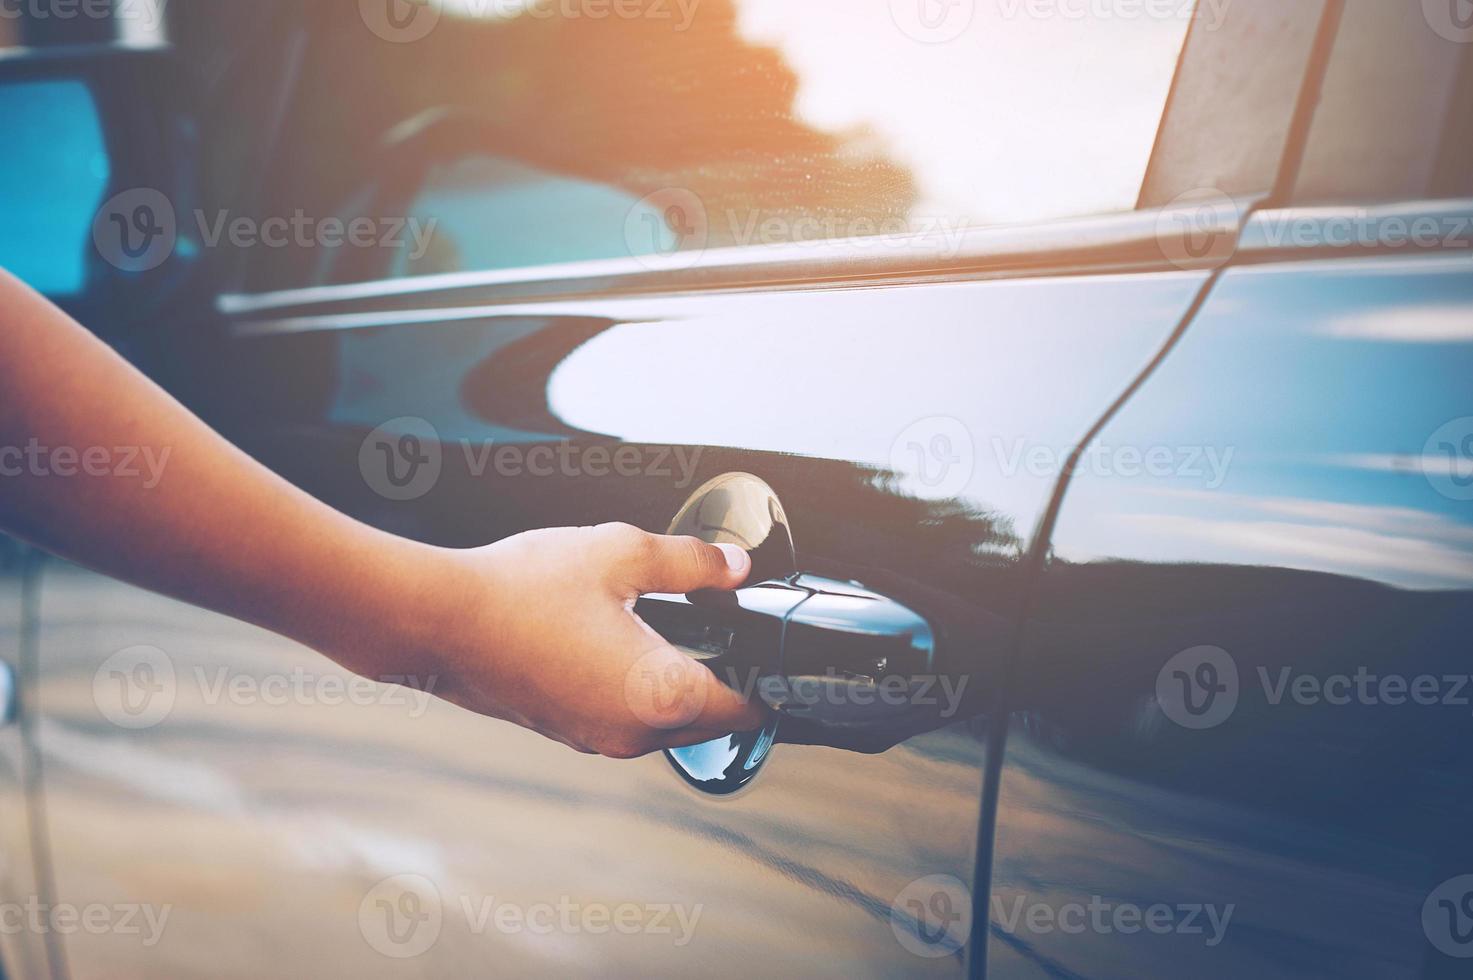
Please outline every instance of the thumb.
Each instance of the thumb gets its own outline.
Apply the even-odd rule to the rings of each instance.
[[[640,593],[685,593],[707,589],[736,589],[744,583],[751,571],[751,560],[744,548],[734,544],[711,545],[693,537],[650,535],[646,546],[640,549],[639,557],[632,562],[625,577],[628,585]]]

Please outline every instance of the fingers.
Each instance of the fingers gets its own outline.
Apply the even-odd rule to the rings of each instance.
[[[643,751],[699,743],[733,732],[757,730],[767,722],[767,710],[759,703],[749,703],[719,680],[709,669],[667,644],[662,644],[639,659],[628,672],[625,688],[626,703],[640,726],[638,745]]]
[[[691,660],[691,665],[696,669],[706,690],[703,707],[687,728],[724,733],[754,730],[763,726],[767,720],[767,710],[760,700],[750,702],[718,679],[709,669]]]
[[[654,535],[626,525],[608,525],[598,529],[622,555],[615,565],[622,584],[640,593],[686,593],[706,589],[735,589],[744,583],[751,570],[751,561],[745,550],[737,545],[710,545],[695,538]]]

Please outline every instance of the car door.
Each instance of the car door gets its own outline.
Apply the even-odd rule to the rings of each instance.
[[[1024,642],[998,799],[988,963],[991,977],[1464,977],[1469,944],[1468,639],[1473,624],[1469,367],[1473,367],[1473,268],[1469,253],[1468,34],[1436,4],[1421,10],[1351,1],[1341,11],[1295,169],[1247,224],[1238,252],[1198,314],[1133,397],[1098,432],[1064,501]]]
[[[678,32],[649,7],[641,22],[361,20],[352,8],[313,34],[260,209],[258,235],[211,241],[188,213],[171,258],[240,269],[248,290],[223,296],[214,322],[165,323],[135,341],[139,360],[248,452],[354,517],[422,540],[469,548],[535,527],[623,521],[653,530],[714,525],[719,534],[754,511],[738,506],[682,525],[700,490],[758,487],[765,594],[746,590],[742,612],[794,590],[778,616],[789,637],[749,632],[675,596],[655,599],[697,623],[682,643],[757,644],[759,657],[794,656],[807,636],[816,680],[842,679],[779,718],[774,745],[736,743],[744,754],[739,793],[729,790],[732,743],[622,763],[582,755],[430,698],[438,678],[407,676],[397,685],[365,684],[312,652],[243,625],[52,560],[45,566],[37,611],[37,743],[56,898],[69,904],[143,902],[158,927],[144,936],[77,930],[64,942],[68,975],[718,974],[958,975],[984,966],[974,931],[984,927],[989,710],[1013,659],[1028,581],[1027,557],[1070,447],[1162,347],[1210,280],[1213,256],[1195,248],[1202,235],[1236,231],[1234,208],[1191,206],[1132,211],[1188,24],[1185,18],[1131,24],[979,16],[954,24],[896,14],[880,6],[842,19],[834,9],[796,12],[786,21],[765,4],[712,7]],[[403,82],[390,68],[465,56],[468,37],[547,62],[590,65],[575,91],[530,87],[515,73],[497,105],[513,122],[525,92],[550,95],[539,115],[551,132],[507,143],[505,123],[458,109],[398,119],[342,198],[358,211],[313,211],[312,180],[363,154],[341,131],[313,143],[316,131],[350,112],[379,111],[374,97],[342,102],[338,84],[364,84],[367,62],[384,72],[382,100]],[[910,162],[893,149],[876,155],[874,130],[844,129],[826,111],[870,112],[894,146],[909,146],[911,112],[887,107],[873,86],[846,102],[868,71],[866,57],[893,57],[920,72],[901,109],[958,85],[963,115],[932,109],[928,133],[939,146]],[[986,159],[965,129],[983,115],[980,95],[1014,72],[1032,71],[1043,88],[995,123],[998,145],[1013,147],[990,173],[1015,179],[1019,201],[979,201],[949,157]],[[1032,151],[1026,137],[1035,114],[1072,106],[1082,142],[1098,107],[1129,94],[1141,117],[1111,122],[1122,173],[1102,182],[1070,142]],[[873,682],[888,675],[845,658],[864,646],[855,608],[917,618],[907,640],[930,637],[898,704],[879,701]],[[325,227],[351,216],[429,233],[380,250],[368,237],[351,247],[325,241]],[[1087,86],[1063,69],[1094,45],[1121,45]],[[266,219],[303,214],[303,237],[265,244]],[[729,101],[688,105],[681,94],[712,79]],[[824,40],[841,30],[857,52],[836,65]],[[593,174],[558,156],[564,142],[600,163]],[[709,127],[674,140],[650,128],[656,122]],[[1024,46],[1029,58],[997,63],[977,53]],[[626,168],[615,180],[603,168],[603,139]],[[1012,228],[972,227],[1010,216],[1036,220]],[[1042,151],[1053,171],[1018,168]]]

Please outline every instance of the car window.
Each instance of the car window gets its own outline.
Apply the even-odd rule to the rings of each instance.
[[[109,160],[95,103],[87,86],[76,79],[0,84],[0,131],[7,135],[7,149],[0,162],[0,266],[49,295],[65,298],[83,291],[94,220],[110,177]]]
[[[890,240],[896,235],[927,232],[954,241],[971,228],[1132,209],[1135,204],[1188,27],[1210,29],[1215,3],[1081,4],[1066,0],[807,0],[622,0],[618,3],[564,3],[551,0],[455,0],[418,9],[388,0],[342,13],[304,73],[283,145],[295,148],[277,178],[273,209],[345,220],[368,216],[383,235],[332,248],[300,243],[253,258],[247,286],[257,290],[395,276],[833,239]]]
[[[1459,123],[1469,116],[1466,77],[1473,60],[1473,23],[1466,0],[1429,0],[1410,13],[1403,5],[1375,0],[1347,0],[1294,191],[1295,202],[1312,204],[1347,201],[1414,200],[1431,196],[1466,194],[1473,190],[1473,174],[1440,175],[1439,166],[1448,159],[1467,160],[1469,153],[1467,127]]]
[[[399,276],[476,269],[495,269],[617,256],[624,247],[626,230],[630,237],[648,235],[652,252],[671,252],[680,246],[679,235],[657,208],[622,189],[576,177],[547,173],[506,157],[470,156],[435,166],[408,211],[421,238],[395,251],[391,275]],[[518,229],[516,234],[488,234],[486,229]]]

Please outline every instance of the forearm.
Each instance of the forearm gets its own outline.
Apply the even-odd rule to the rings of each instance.
[[[301,641],[367,677],[418,676],[441,697],[477,712],[514,722],[584,750],[625,757],[762,726],[764,713],[721,684],[712,673],[666,642],[632,613],[638,594],[738,587],[751,571],[741,547],[657,536],[623,525],[529,532],[481,549],[449,552],[376,531],[318,502],[250,459],[44,299],[0,271],[0,527],[107,574],[254,623]]]
[[[13,278],[0,272],[0,502],[0,525],[46,549],[130,582],[270,628],[321,650],[365,673],[375,671],[387,632],[415,630],[444,585],[425,580],[447,564],[426,559],[434,549],[376,531],[322,504],[262,467],[209,428],[89,333]]]

